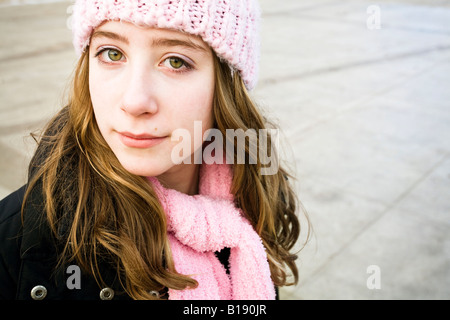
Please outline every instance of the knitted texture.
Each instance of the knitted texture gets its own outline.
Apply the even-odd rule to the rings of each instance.
[[[82,53],[89,44],[92,31],[105,20],[117,20],[130,22],[135,24],[158,28],[173,29],[200,36],[215,52],[220,58],[226,61],[233,68],[239,71],[248,89],[253,89],[256,85],[258,74],[260,38],[259,40],[259,32],[260,9],[257,0],[108,0],[76,0],[72,18],[73,43],[78,54]]]
[[[177,291],[169,288],[169,300],[269,300],[275,298],[275,289],[272,281],[266,252],[261,239],[248,221],[244,218],[239,209],[235,207],[230,189],[232,178],[232,171],[230,166],[225,164],[214,164],[201,166],[200,172],[199,195],[190,196],[171,189],[164,188],[156,178],[149,178],[153,185],[167,216],[168,226],[168,237],[176,270],[180,273],[191,276],[199,282],[198,288]],[[214,253],[224,248],[230,248],[229,269],[229,275]]]

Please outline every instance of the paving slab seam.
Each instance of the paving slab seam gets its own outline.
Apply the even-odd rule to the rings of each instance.
[[[345,243],[336,251],[332,254],[317,268],[310,275],[308,279],[304,279],[303,286],[314,278],[333,260],[338,256],[352,243],[358,238],[362,235],[372,226],[376,223],[390,211],[400,202],[410,194],[414,189],[437,169],[441,165],[450,158],[450,152],[445,154],[442,158],[429,169],[418,179],[413,183],[401,194],[390,204],[375,218],[370,221],[365,225],[351,238]]]

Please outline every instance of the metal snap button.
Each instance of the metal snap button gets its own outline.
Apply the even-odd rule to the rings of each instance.
[[[114,290],[110,288],[105,288],[100,291],[100,299],[103,300],[112,300],[114,296]]]
[[[32,299],[37,300],[42,300],[46,297],[47,293],[47,289],[43,286],[41,285],[37,285],[39,286],[35,286],[31,291],[31,295]]]

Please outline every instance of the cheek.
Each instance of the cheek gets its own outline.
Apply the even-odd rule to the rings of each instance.
[[[190,116],[184,117],[184,122],[181,126],[186,128],[190,131],[191,143],[191,147],[193,152],[197,150],[202,147],[204,140],[204,135],[207,130],[212,128],[214,123],[213,119],[212,106],[213,101],[211,92],[199,92],[199,95],[192,95],[191,99],[189,100],[189,104],[186,104],[186,109],[183,113]]]
[[[114,105],[114,101],[117,100],[117,90],[112,90],[109,88],[114,87],[113,79],[104,76],[99,70],[94,67],[90,67],[89,74],[89,90],[94,113],[96,118],[97,123],[103,134],[104,125],[107,121],[112,115],[112,108],[110,107]],[[91,64],[95,63],[95,61],[92,61]]]
[[[95,115],[99,115],[101,112],[102,106],[105,104],[103,100],[105,99],[104,88],[102,85],[102,82],[97,78],[99,78],[98,73],[95,67],[92,67],[92,64],[96,62],[91,60],[90,62],[89,77],[89,91]]]
[[[89,73],[89,88],[90,92],[91,100],[95,108],[100,108],[108,102],[109,93],[107,89],[110,84],[107,83],[107,78],[102,77],[100,72],[95,67],[91,67]],[[96,63],[93,60],[92,63]]]
[[[192,115],[189,117],[192,121],[196,120],[197,121],[202,121],[207,123],[204,125],[212,125],[212,105],[213,101],[211,96],[207,93],[203,95],[196,95],[193,99],[189,101],[189,104],[186,104],[186,109],[187,107],[186,114]]]
[[[205,81],[205,79],[209,80],[207,76],[200,81],[191,83],[189,86],[179,91],[183,94],[177,95],[171,95],[176,97],[177,101],[175,105],[181,106],[175,110],[174,109],[173,117],[178,117],[187,125],[192,127],[194,121],[203,121],[203,128],[209,129],[213,124],[213,107],[214,85],[213,81]]]

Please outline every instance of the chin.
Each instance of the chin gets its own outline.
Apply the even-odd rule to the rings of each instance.
[[[121,162],[121,163],[125,170],[134,175],[145,177],[153,177],[158,176],[165,172],[167,169],[163,168],[162,166],[151,163],[146,164],[142,162],[138,163],[131,163]]]

